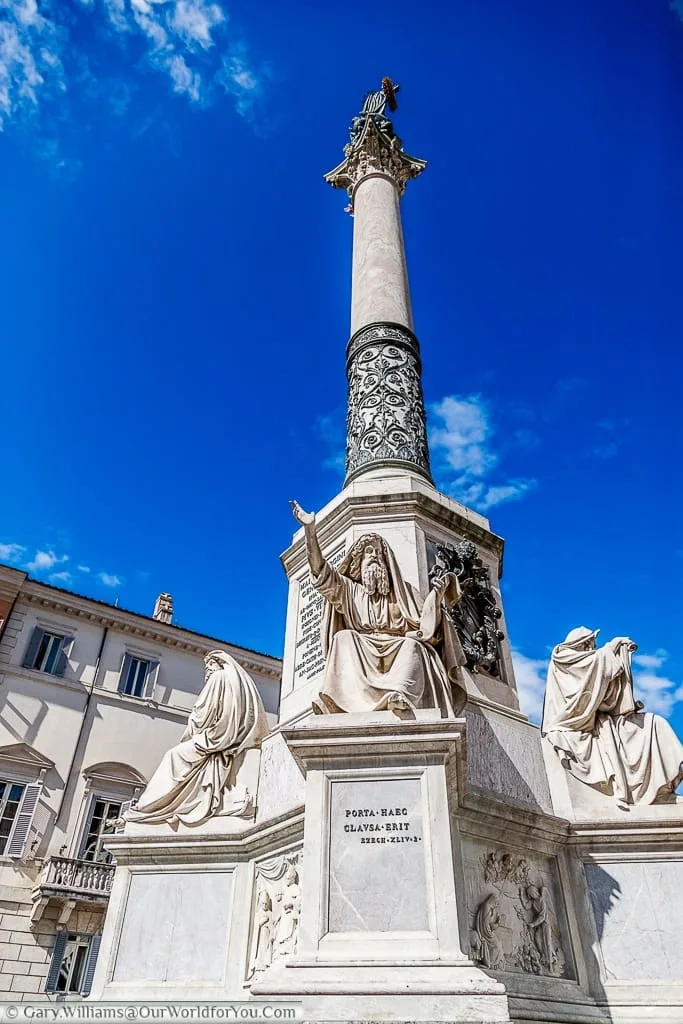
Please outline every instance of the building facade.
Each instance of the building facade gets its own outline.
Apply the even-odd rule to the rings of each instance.
[[[115,866],[103,843],[114,832],[123,806],[141,792],[166,751],[180,739],[189,712],[204,683],[204,654],[217,647],[228,651],[253,677],[273,723],[279,706],[280,661],[173,625],[168,594],[159,598],[153,616],[143,616],[36,581],[14,567],[0,567],[0,999],[79,998],[89,992]]]

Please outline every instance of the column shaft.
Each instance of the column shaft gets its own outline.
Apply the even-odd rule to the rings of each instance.
[[[412,330],[413,325],[399,202],[399,191],[394,181],[382,175],[374,174],[361,179],[354,190],[353,199],[354,216],[351,318],[351,335],[370,323],[387,322],[400,324]]]

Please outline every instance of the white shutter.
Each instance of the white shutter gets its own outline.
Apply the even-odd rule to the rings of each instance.
[[[122,820],[135,801],[133,800],[122,802],[119,816],[119,820]],[[121,824],[116,826],[113,834],[122,834],[125,830],[126,823],[124,819]]]
[[[38,782],[27,785],[22,796],[6,849],[6,855],[19,860],[23,856],[30,828],[42,789],[42,783]]]
[[[157,678],[159,665],[159,661],[150,661],[148,664],[142,696],[146,699],[153,699]]]

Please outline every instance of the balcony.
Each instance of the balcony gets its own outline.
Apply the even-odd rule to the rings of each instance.
[[[32,893],[33,906],[31,917],[33,921],[39,920],[50,899],[62,904],[65,918],[78,903],[99,904],[106,904],[110,894],[116,865],[99,862],[53,856],[45,862],[41,875]]]

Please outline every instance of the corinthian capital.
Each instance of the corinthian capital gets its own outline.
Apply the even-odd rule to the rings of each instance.
[[[392,179],[398,187],[400,194],[404,193],[407,181],[420,175],[426,166],[426,161],[404,154],[401,138],[394,134],[392,122],[380,113],[367,112],[353,119],[350,131],[351,140],[344,148],[345,160],[324,176],[326,181],[334,187],[346,189],[351,199],[357,186],[366,176],[380,174]]]

